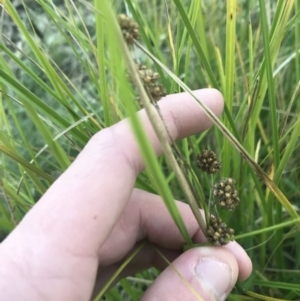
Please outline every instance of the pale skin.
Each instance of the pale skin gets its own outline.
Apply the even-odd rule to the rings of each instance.
[[[244,250],[236,241],[222,247],[207,247],[195,248],[183,253],[182,249],[185,242],[159,196],[134,188],[136,176],[145,168],[128,119],[101,131],[93,137],[66,172],[62,174],[24,218],[16,228],[0,245],[0,297],[2,301],[11,300],[82,301],[89,300],[110,277],[130,252],[142,241],[146,240],[147,244],[125,269],[121,276],[125,277],[153,266],[163,271],[145,293],[141,300],[201,300],[199,296],[206,300],[224,300],[235,284],[237,279],[244,280],[250,275],[252,267],[251,261]],[[165,97],[159,104],[173,141],[208,129],[212,123],[199,106],[189,95],[183,93]],[[178,201],[178,206],[190,235],[196,243],[206,241],[188,205]],[[218,91],[211,89],[202,89],[194,92],[216,115],[221,115],[223,108],[223,98]],[[144,110],[139,113],[155,152],[159,155],[163,151]],[[152,246],[154,244],[171,261],[176,269],[194,289],[193,291],[156,252]]]

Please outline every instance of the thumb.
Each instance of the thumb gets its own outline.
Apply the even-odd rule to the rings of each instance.
[[[229,251],[222,247],[202,247],[188,250],[179,257],[169,266],[165,269],[146,292],[140,301],[157,301],[161,300],[168,301],[202,300],[207,301],[217,301],[225,300],[237,281],[239,271],[237,262],[233,254]]]

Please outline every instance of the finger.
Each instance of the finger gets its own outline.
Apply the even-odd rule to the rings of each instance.
[[[124,208],[132,192],[136,176],[144,166],[142,159],[128,120],[125,120],[100,132],[94,136],[72,165],[54,184],[23,221],[22,225],[30,229],[30,235],[34,233],[39,236],[47,237],[47,242],[53,245],[58,245],[70,252],[76,249],[79,254],[94,254],[110,233]],[[160,108],[168,129],[173,140],[207,129],[212,123],[196,102],[186,93],[168,96],[160,102]],[[223,106],[223,100],[221,95],[218,91],[211,89],[203,89],[195,92],[199,99],[205,103],[217,116],[221,113]],[[149,138],[157,154],[161,153],[160,144],[143,109],[139,114]]]
[[[225,300],[235,284],[238,276],[238,265],[235,257],[227,249],[220,247],[203,247],[189,250],[183,254],[164,270],[142,297],[141,301],[156,300],[158,301],[163,300],[181,301],[182,300],[194,300],[217,301]]]
[[[180,252],[168,253],[170,254],[179,255],[185,243],[184,239],[179,231],[161,199],[159,196],[141,190],[135,189],[126,208],[115,227],[99,251],[99,265],[106,266],[119,261],[131,250],[138,241],[146,240],[171,252],[176,250]],[[192,236],[194,243],[200,243],[206,241],[206,239],[198,225],[190,208],[187,204],[177,201],[176,203],[191,238]],[[153,249],[143,248],[139,255],[135,257],[131,265],[128,269],[128,275],[132,275],[131,271],[131,267],[140,267],[140,271],[148,267],[154,266],[162,270],[166,264],[156,252],[153,253]],[[239,279],[244,280],[249,277],[252,269],[251,261],[243,248],[236,242],[232,242],[223,247],[234,255],[239,266]],[[123,248],[119,248],[120,244]]]

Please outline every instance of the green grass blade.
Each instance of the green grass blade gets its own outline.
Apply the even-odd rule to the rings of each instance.
[[[190,36],[193,41],[194,45],[196,49],[196,53],[199,61],[204,67],[210,81],[210,83],[213,87],[218,88],[218,84],[215,77],[211,67],[206,57],[201,45],[200,41],[197,36],[190,21],[181,1],[182,0],[174,0],[174,2],[183,21]]]
[[[288,143],[284,151],[278,167],[275,173],[274,179],[275,183],[278,183],[283,174],[283,172],[287,164],[287,163],[292,156],[292,152],[296,150],[296,145],[299,140],[300,126],[300,118],[297,118],[297,119],[293,128],[293,130]]]
[[[282,282],[268,281],[257,280],[253,282],[255,285],[262,286],[270,288],[283,289],[293,291],[300,291],[300,286],[299,284],[285,283]]]
[[[296,76],[298,81],[300,81],[300,50],[299,52],[300,46],[300,24],[299,19],[298,17],[298,22],[295,23],[295,44],[296,62]],[[295,10],[296,12],[300,12],[300,5],[298,1],[295,1]]]
[[[142,249],[145,245],[147,243],[143,242],[137,247],[135,249],[126,259],[120,266],[112,276],[106,283],[94,299],[93,301],[99,301],[104,294],[108,289],[110,285],[111,285],[124,269],[132,260]]]
[[[228,0],[227,3],[227,9],[226,32],[226,47],[225,70],[225,86],[224,97],[226,105],[228,112],[227,116],[232,114],[233,92],[234,87],[235,69],[235,54],[236,18],[236,0]],[[225,137],[224,141],[223,162],[222,170],[223,169],[225,175],[230,175],[230,158],[231,146],[228,140]],[[230,124],[226,119],[224,125],[228,128]]]
[[[265,227],[261,229],[238,235],[234,236],[234,239],[237,240],[251,236],[259,235],[263,233],[272,232],[274,232],[283,228],[293,226],[291,225],[296,225],[300,220],[300,218],[296,218],[285,222],[283,222],[280,224],[267,227]]]
[[[96,25],[97,47],[97,58],[99,71],[100,83],[100,93],[101,101],[103,106],[104,116],[106,126],[112,125],[113,123],[111,119],[110,113],[111,109],[110,102],[108,94],[107,86],[108,86],[106,73],[105,54],[106,48],[104,36],[108,23],[99,12],[96,15]],[[95,9],[97,9],[100,13],[102,5],[100,1],[94,0]]]
[[[279,162],[280,158],[279,153],[279,147],[278,130],[277,126],[278,120],[276,110],[276,102],[274,82],[273,75],[272,61],[271,56],[269,42],[269,36],[267,24],[267,17],[265,5],[264,0],[259,0],[260,7],[260,11],[262,28],[264,47],[264,54],[266,71],[268,86],[268,95],[270,107],[271,114],[272,132],[273,143],[274,159],[275,168],[277,169]]]
[[[0,152],[2,152],[23,166],[25,170],[27,170],[26,169],[35,173],[51,183],[53,183],[55,179],[52,176],[38,168],[28,162],[19,156],[15,153],[14,153],[3,145],[0,144]]]

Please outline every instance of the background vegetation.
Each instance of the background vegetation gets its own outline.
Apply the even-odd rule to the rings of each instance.
[[[51,184],[69,165],[94,133],[119,121],[139,108],[133,90],[127,79],[124,52],[115,29],[115,14],[125,13],[133,17],[140,26],[142,44],[149,53],[133,46],[130,51],[134,59],[159,72],[164,89],[169,93],[204,87],[217,87],[225,96],[226,108],[221,123],[209,131],[182,141],[176,144],[194,169],[196,154],[205,148],[214,150],[220,157],[223,167],[220,176],[235,178],[241,201],[239,207],[232,213],[221,212],[222,218],[236,231],[236,239],[248,252],[254,264],[253,274],[246,283],[239,284],[227,300],[300,300],[300,248],[298,211],[300,193],[299,144],[300,120],[299,116],[300,64],[300,2],[290,0],[245,0],[233,1],[177,0],[169,1],[155,0],[97,1],[93,3],[82,1],[17,1],[1,0],[0,83],[0,235],[3,240]],[[105,295],[106,300],[137,300],[158,273],[154,270],[150,270],[122,281]],[[144,172],[137,181],[138,187],[167,194],[169,186],[174,198],[183,198],[184,194],[179,187],[174,172],[166,162],[165,156],[159,160],[160,172],[167,179],[161,187]],[[207,200],[211,189],[211,181],[195,169]],[[147,141],[139,137],[139,143],[145,147]],[[113,3],[114,15],[109,9],[109,3]],[[149,58],[151,53],[155,61]]]

